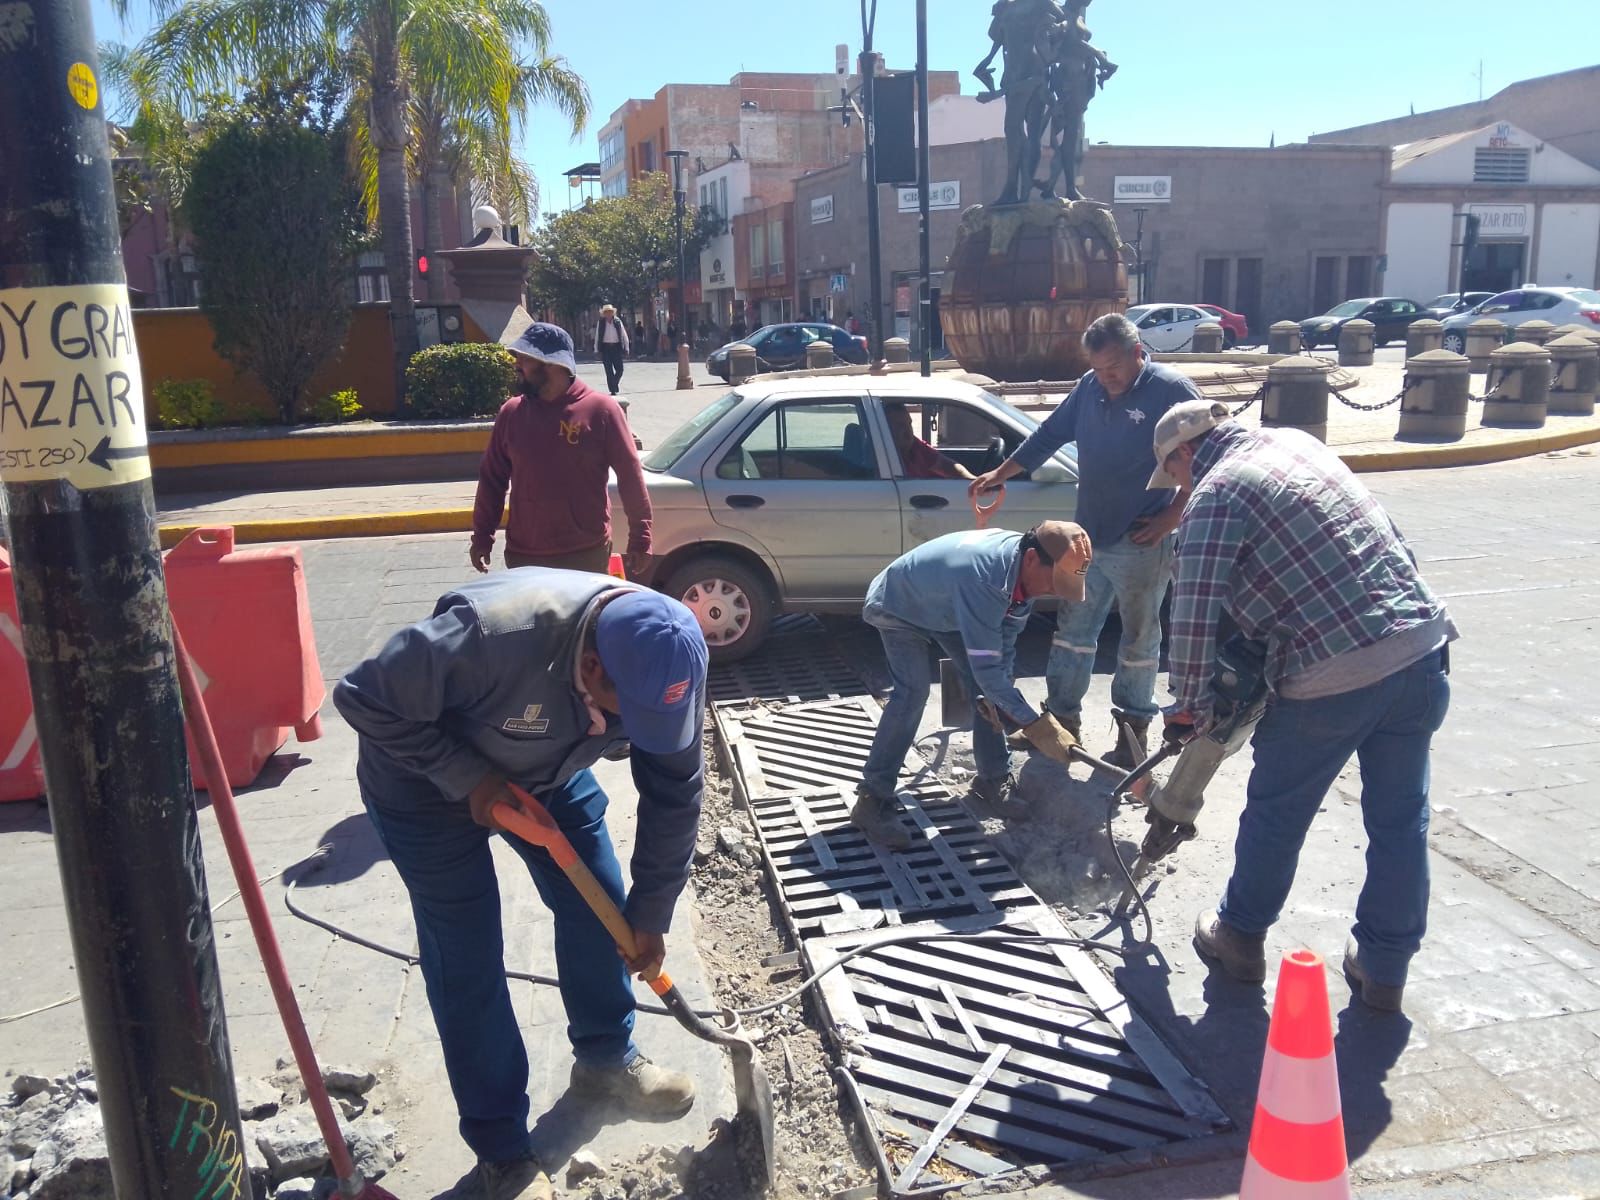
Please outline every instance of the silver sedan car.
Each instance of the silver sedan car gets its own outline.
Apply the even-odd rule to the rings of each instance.
[[[998,465],[1037,427],[1035,421],[959,375],[861,375],[753,381],[713,401],[644,458],[654,517],[653,585],[684,602],[699,618],[714,660],[733,661],[760,646],[775,615],[784,612],[858,612],[872,578],[898,555],[936,536],[976,526],[964,478],[929,478],[934,451],[973,476]],[[1078,498],[1075,447],[1065,447],[1032,474],[1012,479],[992,526],[1024,530],[1041,520],[1071,518]],[[905,442],[905,415],[922,449]]]

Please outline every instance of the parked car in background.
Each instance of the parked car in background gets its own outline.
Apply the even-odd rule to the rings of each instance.
[[[820,338],[831,342],[837,360],[851,364],[868,363],[868,350],[865,338],[825,322],[796,322],[765,326],[742,340],[757,350],[757,370],[763,372],[797,369],[805,366],[806,347]],[[709,372],[725,381],[729,378],[728,353],[732,342],[712,352],[705,363]]]
[[[1125,315],[1138,329],[1141,340],[1149,350],[1161,352],[1181,352],[1189,350],[1196,329],[1201,323],[1216,322],[1216,317],[1198,306],[1185,304],[1144,304],[1127,309]]]
[[[1436,297],[1425,306],[1428,316],[1441,321],[1449,317],[1468,310],[1491,298],[1495,293],[1479,291],[1446,293]]]
[[[914,435],[975,475],[997,466],[1037,427],[1033,420],[985,390],[947,375],[852,375],[749,383],[710,403],[643,459],[653,511],[654,566],[650,582],[697,613],[714,661],[741,659],[761,643],[774,616],[785,611],[858,613],[870,582],[891,560],[927,540],[975,525],[963,479],[911,478],[893,439],[885,405],[909,409]],[[1045,519],[1071,519],[1078,493],[1075,447],[1067,446],[1036,470],[1010,480],[995,525],[1022,531]],[[613,508],[621,511],[613,482]]]
[[[1600,328],[1600,291],[1567,287],[1524,287],[1492,296],[1474,308],[1444,320],[1444,349],[1464,353],[1466,329],[1475,321],[1487,317],[1498,320],[1512,329],[1528,321],[1543,320],[1556,325],[1585,321]]]
[[[1340,332],[1346,322],[1359,318],[1374,324],[1375,346],[1382,346],[1390,341],[1404,338],[1410,324],[1429,315],[1413,301],[1399,297],[1374,297],[1350,300],[1337,305],[1325,314],[1300,322],[1302,348],[1313,349],[1323,344],[1337,346]]]
[[[1247,318],[1243,315],[1212,304],[1198,304],[1198,308],[1213,315],[1223,327],[1225,349],[1231,349],[1249,338],[1249,328]]]

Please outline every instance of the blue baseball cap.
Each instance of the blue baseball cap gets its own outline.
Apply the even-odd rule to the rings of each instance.
[[[596,647],[602,664],[617,693],[622,724],[630,741],[644,753],[668,754],[683,750],[699,737],[702,716],[700,703],[709,655],[698,621],[681,603],[653,590],[632,591],[604,605],[595,623]]]
[[[517,338],[504,344],[511,352],[564,368],[576,376],[576,361],[572,339],[564,329],[556,325],[534,321],[527,326]]]

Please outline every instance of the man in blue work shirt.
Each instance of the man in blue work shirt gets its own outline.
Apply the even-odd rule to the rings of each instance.
[[[458,1110],[460,1131],[479,1163],[451,1195],[499,1200],[541,1200],[551,1195],[551,1181],[530,1150],[528,1060],[505,978],[500,896],[491,855],[495,803],[517,805],[507,780],[538,798],[633,925],[639,954],[625,963],[607,931],[547,852],[506,834],[554,918],[556,963],[575,1057],[571,1085],[579,1095],[615,1098],[644,1115],[677,1116],[693,1105],[693,1082],[647,1061],[632,1042],[635,1003],[628,972],[652,979],[662,966],[672,912],[687,875],[696,835],[704,779],[701,742],[707,649],[695,617],[676,601],[603,575],[528,567],[461,586],[439,599],[431,618],[404,629],[335,686],[334,703],[359,736],[358,783],[368,813],[411,897],[424,979]],[[640,796],[631,890],[626,893],[604,820],[608,800],[588,768],[622,738],[632,742],[631,771]]]
[[[1131,769],[1137,759],[1127,744],[1130,734],[1142,759],[1149,723],[1158,711],[1154,696],[1161,644],[1160,609],[1171,574],[1172,536],[1182,513],[1184,497],[1172,489],[1150,492],[1144,486],[1155,468],[1151,434],[1162,415],[1176,403],[1200,397],[1191,380],[1171,367],[1150,361],[1135,326],[1120,314],[1107,314],[1091,324],[1082,337],[1091,367],[1067,398],[1005,462],[969,485],[974,497],[1001,487],[1007,479],[1036,469],[1067,442],[1077,442],[1080,474],[1076,518],[1095,546],[1084,602],[1062,605],[1047,666],[1047,709],[1077,738],[1081,738],[1082,703],[1091,680],[1099,636],[1115,599],[1123,629],[1111,697],[1119,737],[1106,761]]]
[[[935,645],[953,662],[971,699],[976,777],[972,794],[995,806],[1007,799],[1010,787],[1009,754],[999,720],[1021,728],[1030,743],[1064,764],[1075,742],[1052,716],[1038,714],[1014,686],[1014,645],[1037,597],[1049,594],[1081,601],[1092,548],[1081,528],[1067,521],[1046,522],[1023,534],[1002,530],[959,532],[932,539],[897,559],[873,580],[863,612],[863,620],[879,629],[894,687],[876,730],[850,820],[873,840],[890,849],[908,849],[911,840],[898,820],[895,797],[897,778],[914,741],[930,689],[929,649]]]

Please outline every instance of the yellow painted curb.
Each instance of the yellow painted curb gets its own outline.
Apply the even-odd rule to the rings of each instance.
[[[151,466],[157,470],[230,465],[398,457],[449,454],[481,454],[488,443],[492,427],[486,425],[481,428],[423,432],[400,432],[250,439],[236,441],[155,443],[150,446]]]
[[[471,532],[473,509],[458,509],[263,520],[231,523],[237,543],[258,543],[454,532]],[[169,549],[195,530],[228,525],[226,520],[216,522],[160,526],[160,542],[163,549]]]
[[[1545,433],[1499,442],[1485,442],[1388,450],[1368,453],[1341,453],[1340,457],[1352,471],[1365,473],[1396,470],[1481,465],[1528,457],[1600,442],[1600,426],[1554,433]]]

